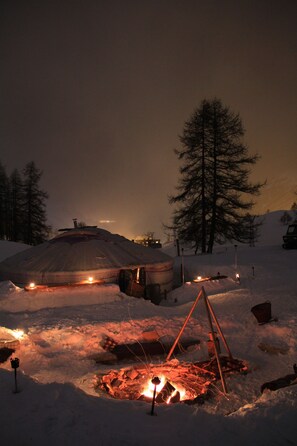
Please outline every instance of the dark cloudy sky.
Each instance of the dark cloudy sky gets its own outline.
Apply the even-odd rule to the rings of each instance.
[[[178,145],[184,122],[204,98],[218,97],[234,111],[240,113],[246,131],[245,140],[252,154],[259,153],[261,157],[250,179],[268,181],[257,208],[260,212],[288,208],[296,200],[297,180],[297,6],[296,0],[104,0],[0,0],[0,159],[9,174],[15,167],[21,170],[27,162],[34,160],[43,173],[42,186],[50,195],[48,202],[48,220],[55,227],[70,226],[74,217],[100,227],[99,220],[108,219],[116,221],[104,227],[130,238],[150,230],[162,237],[162,222],[168,223],[172,210],[166,197],[173,192],[178,179],[178,163],[173,151]]]

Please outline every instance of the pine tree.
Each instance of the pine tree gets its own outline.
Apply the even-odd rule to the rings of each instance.
[[[281,216],[280,221],[283,225],[288,225],[292,220],[293,219],[290,214],[286,211],[283,212],[285,213]]]
[[[9,198],[9,183],[5,168],[0,161],[0,239],[6,239],[7,237],[9,221],[8,196]]]
[[[257,162],[259,156],[249,156],[247,147],[242,143],[244,132],[240,117],[222,104],[221,100],[215,99],[210,101],[204,100],[184,125],[183,133],[180,138],[181,148],[175,152],[183,163],[180,169],[181,178],[177,187],[178,194],[170,197],[170,203],[175,203],[179,205],[173,215],[173,225],[176,229],[182,241],[191,242],[196,252],[200,249],[202,253],[208,252],[212,253],[214,242],[221,243],[227,240],[248,243],[250,239],[250,225],[245,217],[248,211],[253,207],[254,203],[251,199],[243,200],[249,196],[258,195],[262,184],[251,184],[248,180],[251,165]]]
[[[258,240],[259,236],[259,232],[260,228],[263,223],[263,220],[260,220],[258,215],[252,215],[248,213],[247,213],[244,218],[246,224],[249,229],[249,246],[251,247],[255,246],[255,244]]]
[[[294,218],[296,223],[297,219],[297,204],[295,201],[292,205],[291,209],[293,212]],[[296,194],[297,196],[297,193]]]
[[[23,237],[23,204],[24,200],[23,185],[22,179],[18,170],[16,168],[10,176],[9,183],[9,232],[8,236],[9,240],[16,241],[21,241]]]
[[[48,194],[39,188],[39,182],[42,175],[42,172],[36,167],[34,162],[30,162],[26,166],[23,172],[24,176],[23,193],[24,193],[23,214],[23,241],[28,244],[35,245],[41,243],[47,239],[50,229],[46,222],[46,208],[45,201],[48,197]]]

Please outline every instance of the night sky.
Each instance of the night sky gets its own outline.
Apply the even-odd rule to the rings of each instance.
[[[297,183],[297,2],[293,0],[272,1],[234,0],[179,0],[56,0],[0,0],[0,158],[9,175],[14,168],[22,170],[27,162],[34,160],[43,173],[41,187],[49,193],[47,205],[48,221],[55,228],[71,226],[73,218],[131,237],[153,230],[156,236],[162,237],[162,223],[169,223],[173,208],[168,204],[168,195],[174,193],[178,180],[178,160],[173,151],[178,146],[184,123],[203,99],[219,98],[242,118],[246,130],[245,139],[251,154],[258,153],[262,158],[253,169],[251,181],[268,181],[255,210],[263,214],[268,210],[289,209],[296,198]],[[100,224],[99,220],[114,220],[108,224]]]

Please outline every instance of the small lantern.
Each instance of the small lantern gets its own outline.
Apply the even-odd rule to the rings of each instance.
[[[14,369],[15,385],[15,392],[13,393],[18,393],[17,380],[17,369],[19,366],[19,359],[17,358],[12,358],[10,359],[11,363],[11,367]]]
[[[151,382],[154,386],[154,391],[153,395],[151,411],[150,414],[153,415],[154,415],[154,408],[156,396],[156,391],[157,387],[161,382],[161,381],[158,377],[154,377]]]
[[[11,366],[13,369],[17,369],[19,366],[19,359],[17,358],[12,359],[11,357]]]

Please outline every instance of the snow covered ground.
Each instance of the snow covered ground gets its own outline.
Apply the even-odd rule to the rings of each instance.
[[[279,223],[279,212],[266,217],[260,242],[253,248],[241,245],[218,247],[213,255],[193,256],[186,249],[183,256],[175,259],[176,284],[180,279],[181,262],[184,267],[185,283],[173,290],[159,306],[121,293],[116,285],[31,292],[19,289],[9,282],[0,283],[0,339],[12,340],[16,329],[25,332],[13,357],[19,358],[18,381],[19,393],[14,393],[14,375],[9,359],[0,364],[0,427],[1,444],[17,446],[84,445],[120,446],[181,445],[297,445],[297,384],[274,391],[267,390],[261,395],[261,384],[293,373],[293,364],[297,363],[297,250],[282,250],[281,238],[286,228]],[[110,365],[97,364],[93,355],[103,351],[100,342],[106,334],[116,341],[128,343],[143,340],[146,331],[156,332],[159,337],[173,342],[203,285],[234,357],[243,360],[248,366],[248,374],[225,375],[228,394],[223,394],[220,380],[216,384],[216,394],[202,405],[173,404],[155,406],[156,416],[149,416],[150,404],[142,401],[117,400],[95,390],[96,374],[135,365],[149,365],[154,362],[160,364],[164,357],[136,358]],[[173,360],[190,362],[207,359],[208,322],[203,301],[199,302],[185,329],[184,338],[200,339],[200,344],[189,351],[176,356]],[[255,304],[271,301],[272,316],[278,320],[260,326],[250,310]],[[214,276],[218,273],[228,278],[198,283],[192,281],[198,276]],[[0,242],[1,260],[9,255],[9,242]],[[235,278],[235,273],[240,273],[240,283]],[[12,244],[11,254],[15,253],[16,246]],[[174,253],[173,247],[163,249]]]

